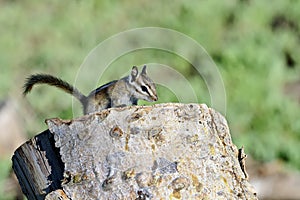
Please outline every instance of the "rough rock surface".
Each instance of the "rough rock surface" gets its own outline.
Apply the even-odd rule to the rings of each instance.
[[[109,109],[99,113],[89,115],[70,121],[55,119],[46,120],[50,131],[54,134],[55,146],[59,149],[64,168],[64,179],[62,183],[62,189],[69,198],[74,199],[257,199],[255,192],[245,176],[240,166],[238,158],[238,150],[232,142],[227,123],[224,117],[217,112],[203,104],[174,104],[169,103],[150,106],[141,106]]]

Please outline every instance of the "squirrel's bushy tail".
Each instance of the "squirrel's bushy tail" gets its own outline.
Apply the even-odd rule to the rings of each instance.
[[[25,95],[30,92],[34,85],[37,84],[47,84],[59,88],[72,95],[76,98],[84,105],[87,98],[85,95],[84,95],[77,89],[68,83],[64,81],[59,78],[55,77],[51,75],[45,74],[36,74],[28,77],[24,85],[24,89],[23,94]]]

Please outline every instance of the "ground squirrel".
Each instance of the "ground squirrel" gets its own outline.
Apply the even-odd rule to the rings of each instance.
[[[147,74],[145,65],[140,73],[138,73],[138,68],[134,65],[130,75],[120,79],[121,80],[115,80],[103,85],[98,88],[94,90],[87,96],[83,95],[79,90],[68,83],[58,78],[51,75],[45,74],[37,74],[29,76],[26,80],[24,87],[24,95],[31,91],[32,87],[36,84],[46,84],[54,86],[61,89],[70,94],[71,94],[80,101],[83,106],[83,113],[88,114],[94,112],[100,111],[107,108],[116,107],[120,107],[130,105],[137,105],[137,102],[139,99],[148,101],[150,102],[157,101],[158,97],[157,96],[155,84],[152,81]]]

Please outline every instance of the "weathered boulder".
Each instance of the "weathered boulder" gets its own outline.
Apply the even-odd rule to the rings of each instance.
[[[203,104],[188,104],[170,103],[151,106],[140,106],[120,108],[113,108],[72,120],[51,119],[46,121],[50,132],[43,133],[54,136],[54,140],[49,139],[52,152],[48,153],[46,148],[37,147],[43,149],[44,153],[39,153],[40,158],[32,160],[24,164],[40,162],[44,154],[43,168],[48,170],[44,175],[44,179],[39,178],[41,187],[35,191],[42,191],[41,197],[55,200],[54,196],[61,195],[63,199],[198,199],[256,199],[256,193],[248,182],[246,173],[240,163],[241,159],[238,159],[238,149],[232,142],[227,123],[224,117],[217,112]],[[13,160],[16,167],[24,157],[24,144],[15,153]],[[18,168],[14,167],[15,171],[21,183],[24,179],[19,174]],[[24,193],[30,193],[26,187],[27,183],[22,182],[22,186]],[[46,170],[40,170],[38,177],[43,175]],[[27,151],[25,158],[33,156]],[[29,164],[37,169],[38,165]],[[57,159],[53,163],[52,159]]]

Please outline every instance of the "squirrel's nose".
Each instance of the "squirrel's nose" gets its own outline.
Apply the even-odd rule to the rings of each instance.
[[[155,102],[156,100],[157,102],[158,98],[157,96],[153,96],[152,98]]]

